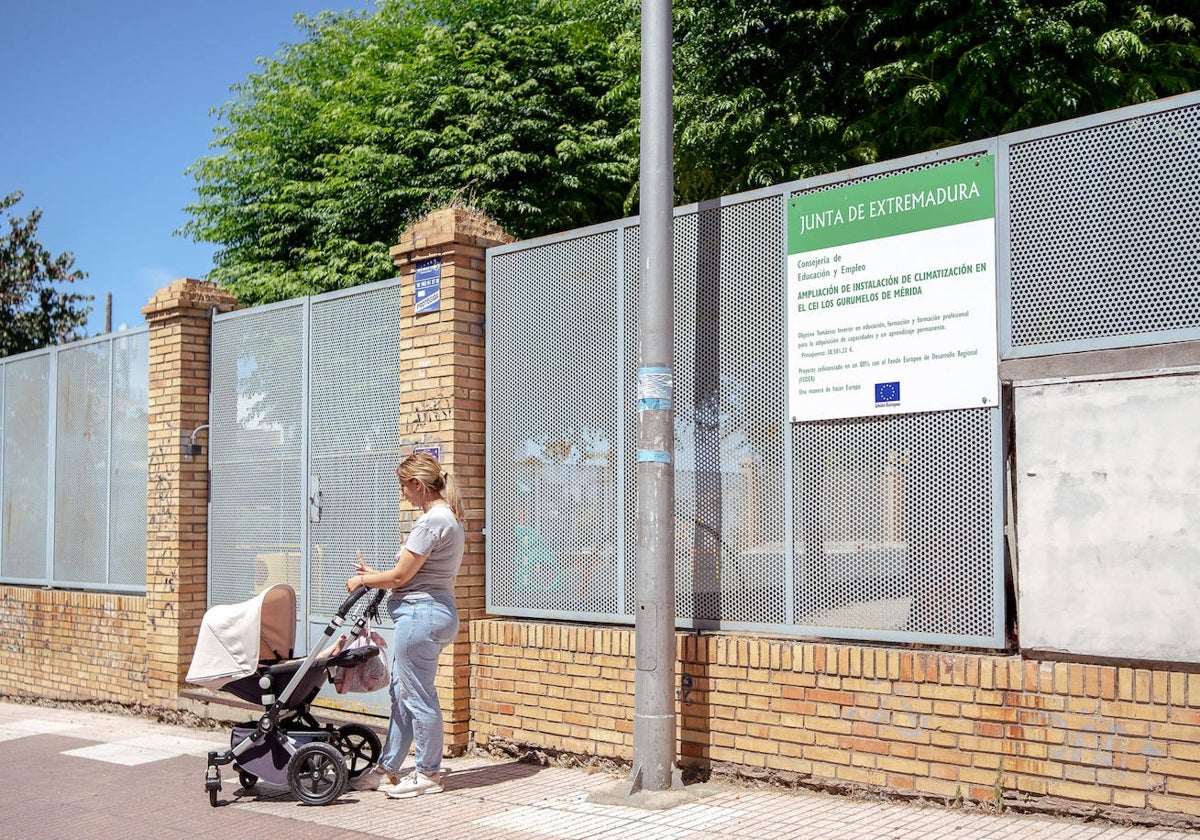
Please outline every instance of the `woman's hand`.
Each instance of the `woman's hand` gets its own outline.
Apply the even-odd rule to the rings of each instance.
[[[376,570],[366,564],[360,552],[356,552],[356,559],[353,565],[355,574],[347,580],[346,588],[349,593],[353,592],[361,585],[365,585],[365,581],[362,579],[364,575],[376,573]]]

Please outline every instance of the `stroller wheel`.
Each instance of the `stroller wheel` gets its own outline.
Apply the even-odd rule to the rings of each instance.
[[[328,743],[313,741],[300,747],[290,759],[287,768],[288,787],[300,800],[309,805],[324,805],[333,801],[341,794],[347,783],[347,772],[345,763],[340,752]]]
[[[337,745],[346,762],[349,779],[356,778],[374,766],[378,760],[382,749],[381,741],[375,731],[366,726],[352,723],[339,727],[337,731]]]
[[[205,788],[208,794],[211,807],[218,807],[218,793],[222,788],[219,766],[214,763],[214,753],[210,753],[210,762],[205,774]]]
[[[250,791],[256,784],[258,780],[258,777],[238,767],[237,770],[242,788],[246,791]]]

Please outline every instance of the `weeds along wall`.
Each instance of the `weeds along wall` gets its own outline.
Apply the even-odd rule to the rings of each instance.
[[[1046,661],[1017,655],[927,651],[744,636],[680,634],[677,638],[679,756],[685,768],[825,790],[885,792],[899,796],[1155,821],[1171,818],[1200,825],[1200,675],[1174,670]],[[491,619],[472,622],[472,716],[475,745],[501,751],[593,756],[627,762],[632,753],[633,629]]]

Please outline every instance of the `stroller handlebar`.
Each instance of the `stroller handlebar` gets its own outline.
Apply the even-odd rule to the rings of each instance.
[[[337,615],[344,620],[356,603],[371,590],[364,585],[360,585],[342,602],[337,611]],[[378,607],[387,591],[386,589],[377,589],[367,609],[368,614],[377,615]]]

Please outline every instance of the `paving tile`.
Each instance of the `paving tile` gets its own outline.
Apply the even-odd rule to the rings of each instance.
[[[1168,828],[1133,827],[1012,813],[998,814],[769,788],[711,785],[689,788],[696,798],[664,811],[591,801],[590,794],[620,786],[620,776],[470,756],[450,760],[445,793],[395,801],[375,791],[350,790],[329,806],[305,806],[284,786],[256,785],[252,791],[242,791],[232,768],[224,767],[220,807],[212,808],[204,789],[205,753],[228,746],[230,732],[173,726],[129,716],[0,702],[0,836],[36,840],[115,837],[132,840],[214,836],[311,838],[425,840],[734,840],[1018,840],[1200,840],[1200,833]],[[29,766],[54,785],[22,785]]]

